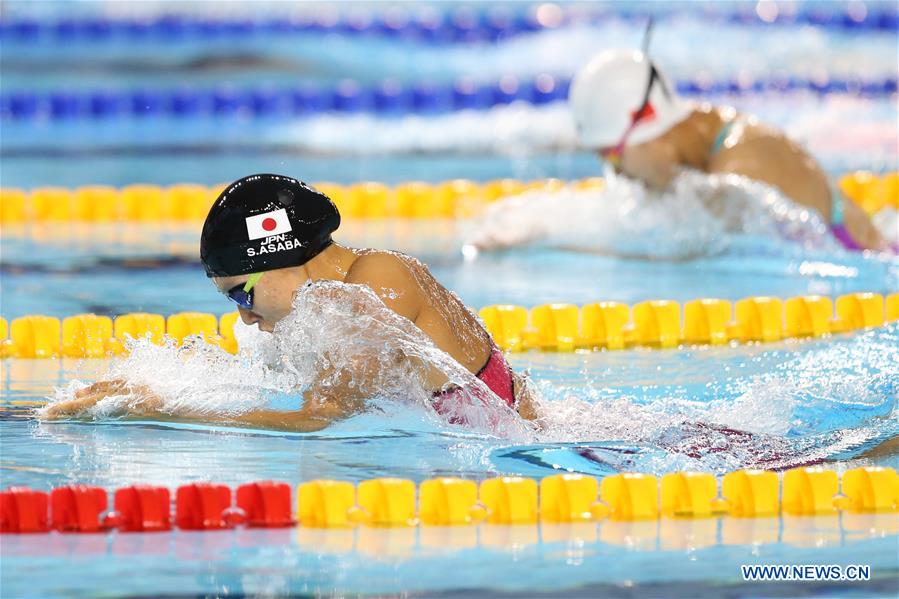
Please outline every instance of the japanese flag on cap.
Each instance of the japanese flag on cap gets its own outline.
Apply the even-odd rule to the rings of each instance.
[[[249,240],[253,240],[290,232],[292,230],[285,208],[245,218]]]

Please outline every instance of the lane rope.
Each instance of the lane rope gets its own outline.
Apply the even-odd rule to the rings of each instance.
[[[98,185],[85,186],[74,189],[58,187],[38,187],[27,191],[16,188],[0,188],[0,222],[5,225],[47,222],[119,222],[202,221],[224,185],[210,186],[185,183],[166,187],[146,184],[131,185],[120,188]],[[463,179],[432,183],[413,181],[392,186],[377,182],[364,182],[346,185],[329,182],[317,182],[312,184],[331,198],[345,218],[375,219],[392,218],[427,219],[468,218],[474,216],[487,204],[501,198],[536,190],[552,192],[570,186],[576,189],[601,189],[604,184],[600,177],[570,181],[543,179],[528,181],[501,179],[481,183]],[[899,173],[875,174],[859,170],[842,176],[837,183],[843,192],[871,215],[889,207],[899,211]]]
[[[260,39],[272,41],[310,35],[331,35],[393,38],[408,42],[429,44],[494,43],[524,34],[576,27],[624,23],[644,24],[650,16],[660,22],[688,17],[713,25],[807,27],[861,31],[893,31],[897,29],[897,12],[879,5],[849,2],[824,5],[789,7],[775,4],[730,9],[710,5],[697,12],[673,10],[649,11],[634,7],[616,7],[615,11],[583,5],[533,5],[522,11],[505,7],[484,11],[468,7],[445,10],[410,10],[402,8],[366,12],[325,10],[303,14],[275,15],[265,18],[221,18],[198,15],[167,15],[139,18],[74,17],[49,20],[20,17],[0,20],[0,37],[13,46],[84,44],[99,45],[126,41],[130,44],[165,45]]]
[[[98,120],[163,117],[182,119],[243,117],[262,118],[301,118],[328,113],[373,113],[386,116],[397,116],[409,114],[434,115],[464,110],[483,110],[519,102],[540,106],[567,100],[570,79],[542,73],[530,80],[507,75],[492,83],[482,83],[466,78],[447,84],[420,83],[408,85],[390,79],[370,87],[348,79],[332,87],[309,85],[290,87],[236,87],[160,89],[104,90],[80,92],[56,90],[38,92],[23,90],[0,94],[0,119],[10,121],[41,121],[66,122],[77,119]],[[704,77],[675,82],[679,93],[690,97],[723,95],[740,96],[775,93],[781,94],[803,92],[819,95],[848,94],[878,98],[891,96],[897,92],[897,79],[893,77],[877,80],[832,78],[812,79],[795,78],[710,80]]]
[[[111,512],[106,489],[78,484],[54,489],[49,493],[24,487],[10,487],[0,493],[0,533],[93,533],[116,530],[124,532],[157,532],[171,530],[219,530],[245,526],[251,528],[309,527],[340,530],[358,525],[395,528],[484,524],[527,525],[608,521],[649,521],[661,519],[768,518],[783,516],[837,516],[843,514],[895,514],[899,508],[899,476],[893,468],[863,466],[842,473],[818,467],[788,469],[782,476],[773,471],[743,470],[728,473],[719,481],[710,473],[678,472],[657,476],[641,473],[615,474],[602,479],[578,474],[557,474],[538,480],[512,476],[475,481],[448,477],[425,480],[419,486],[409,479],[379,478],[354,483],[334,480],[314,480],[299,484],[293,497],[290,484],[273,481],[252,482],[233,489],[220,483],[194,483],[177,487],[173,503],[169,489],[163,486],[135,485],[114,490]]]
[[[540,351],[563,352],[640,348],[667,349],[676,347],[778,342],[784,340],[818,337],[882,327],[899,319],[899,294],[849,293],[836,298],[814,295],[792,297],[785,300],[767,296],[748,297],[734,302],[711,298],[696,299],[683,304],[670,300],[651,300],[629,305],[618,302],[596,302],[579,307],[572,304],[546,304],[529,309],[513,305],[494,305],[481,308],[479,315],[498,346],[507,351]],[[9,321],[0,317],[0,357],[25,359],[42,358],[105,358],[126,353],[127,338],[148,338],[159,345],[169,339],[180,345],[189,337],[199,337],[232,353],[238,350],[233,328],[238,316],[235,311],[221,315],[199,312],[181,312],[166,316],[149,313],[131,313],[113,317],[94,314],[82,314],[59,318],[42,315],[26,315]]]

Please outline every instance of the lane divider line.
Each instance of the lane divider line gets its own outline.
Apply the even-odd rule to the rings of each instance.
[[[494,43],[525,34],[581,26],[631,22],[642,25],[650,16],[661,22],[688,16],[710,24],[749,26],[809,26],[831,29],[888,31],[897,29],[896,10],[877,10],[875,5],[861,8],[837,5],[789,11],[759,11],[752,7],[747,10],[709,7],[700,12],[672,10],[648,11],[633,7],[618,9],[613,14],[603,8],[593,9],[585,5],[572,6],[544,4],[530,6],[523,10],[501,7],[486,11],[468,7],[434,11],[416,11],[401,7],[360,13],[329,10],[306,14],[287,14],[261,18],[224,18],[201,15],[168,15],[142,18],[74,17],[46,20],[18,17],[0,21],[0,33],[13,49],[41,47],[51,44],[105,44],[125,41],[132,45],[215,44],[220,41],[240,39],[246,42],[256,39],[269,42],[312,34],[396,38],[405,41],[432,45]]]
[[[225,185],[208,186],[185,183],[166,187],[146,184],[129,185],[121,188],[93,185],[71,189],[60,187],[38,187],[28,191],[17,188],[0,188],[0,224],[8,225],[47,222],[84,222],[88,223],[185,221],[198,222],[203,220],[212,204]],[[558,179],[541,179],[530,181],[499,179],[482,183],[461,179],[432,183],[409,181],[392,186],[377,182],[363,182],[345,185],[329,182],[319,182],[312,185],[333,199],[343,217],[354,219],[448,219],[473,217],[486,205],[501,198],[533,191],[555,191],[568,187],[580,190],[601,189],[605,183],[602,178],[594,177],[565,182]],[[837,182],[843,192],[870,215],[886,208],[899,209],[899,171],[878,175],[863,170],[843,175]]]
[[[240,485],[234,493],[227,485],[205,482],[178,486],[173,500],[167,486],[135,485],[115,490],[111,511],[106,489],[83,485],[64,486],[48,492],[13,486],[0,492],[0,533],[98,533],[115,529],[125,532],[155,532],[171,530],[219,530],[244,526],[250,528],[302,527],[336,529],[360,526],[397,528],[486,524],[525,525],[591,522],[602,520],[631,522],[663,519],[764,518],[783,516],[822,516],[846,513],[896,513],[899,508],[899,475],[890,467],[860,467],[842,473],[818,467],[788,469],[782,477],[772,471],[742,470],[724,474],[720,484],[712,473],[676,472],[657,477],[646,473],[621,473],[599,479],[581,474],[557,474],[538,480],[511,476],[475,481],[449,477],[430,479],[416,485],[408,479],[382,478],[353,482],[317,479],[299,484],[294,499],[290,484],[267,480]]]
[[[888,295],[864,292],[841,295],[834,300],[816,295],[791,297],[785,300],[766,296],[744,298],[733,304],[728,300],[706,298],[689,301],[682,306],[673,300],[652,300],[630,305],[618,302],[596,302],[579,307],[572,304],[546,304],[529,309],[513,305],[493,305],[482,308],[478,314],[497,345],[508,352],[528,351],[571,352],[578,350],[618,350],[637,347],[656,349],[740,343],[766,343],[872,329],[899,320],[899,292]],[[13,319],[11,323],[0,316],[0,357],[25,359],[44,358],[105,358],[125,354],[127,338],[147,338],[158,345],[169,339],[179,346],[190,338],[198,338],[232,353],[238,350],[233,328],[239,314],[232,312],[220,316],[199,312],[183,312],[169,315],[133,313],[112,317],[93,314],[82,314],[59,318],[42,315],[29,315]]]
[[[405,85],[394,80],[387,80],[371,86],[351,80],[340,81],[333,87],[267,87],[235,89],[231,87],[162,89],[156,90],[141,89],[120,91],[94,90],[85,92],[17,90],[0,95],[0,120],[27,122],[38,120],[54,122],[69,122],[76,119],[99,120],[160,118],[227,118],[235,116],[261,118],[304,118],[327,113],[357,114],[368,113],[391,117],[406,115],[434,115],[466,110],[485,110],[514,103],[525,103],[538,106],[567,101],[571,80],[543,73],[526,80],[508,74],[491,83],[480,83],[464,77],[447,84],[420,83]],[[710,80],[700,77],[674,82],[680,95],[695,97],[804,93],[820,95],[843,94],[874,98],[890,97],[898,91],[896,77],[869,80],[837,78],[811,79],[796,78]]]
[[[747,297],[734,303],[724,299],[702,298],[681,304],[671,300],[649,300],[629,306],[619,302],[597,302],[581,306],[559,303],[541,305],[530,309],[514,305],[494,305],[481,308],[479,315],[498,346],[512,352],[531,350],[565,352],[580,350],[617,350],[636,347],[659,349],[698,345],[722,345],[736,343],[765,343],[829,335],[879,327],[899,319],[899,292],[886,296],[876,293],[851,293],[837,297],[835,301],[828,297],[815,295],[791,297],[785,300],[766,296]]]

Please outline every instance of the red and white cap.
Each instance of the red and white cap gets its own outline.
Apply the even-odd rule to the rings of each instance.
[[[652,83],[644,116],[635,125],[628,137],[628,144],[639,144],[659,137],[688,116],[694,107],[679,97],[666,76],[655,66],[657,81],[652,81],[653,62],[643,53],[636,50],[607,50],[595,56],[575,75],[569,94],[569,102],[582,146],[591,149],[607,148],[617,145],[634,121],[634,116],[647,96],[647,87]]]

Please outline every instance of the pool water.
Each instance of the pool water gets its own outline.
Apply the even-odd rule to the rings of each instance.
[[[313,433],[297,434],[196,424],[108,420],[48,423],[35,419],[33,410],[77,381],[96,381],[122,361],[65,359],[0,361],[0,475],[3,487],[23,485],[44,489],[77,482],[112,489],[137,483],[175,486],[199,480],[235,485],[268,478],[296,484],[318,478],[354,481],[389,475],[419,481],[443,475],[478,480],[507,473],[539,478],[564,471],[602,477],[620,472],[729,471],[750,466],[778,470],[815,463],[842,470],[865,465],[899,466],[894,440],[899,434],[899,322],[879,328],[821,338],[736,346],[565,353],[532,352],[509,355],[513,369],[530,371],[548,416],[527,436],[505,436],[448,424],[420,404],[375,400],[372,410]],[[793,596],[809,594],[895,596],[899,590],[896,515],[843,514],[831,517],[683,520],[528,526],[252,530],[93,535],[4,535],[0,543],[3,596],[193,596],[394,594],[552,596]],[[574,130],[563,103],[424,115],[323,114],[305,118],[218,119],[213,117],[51,121],[3,120],[0,178],[4,187],[197,183],[213,185],[257,171],[283,172],[310,181],[340,182],[553,177],[571,179],[603,174],[595,158],[574,148]],[[549,302],[727,299],[899,291],[899,257],[845,252],[828,245],[798,244],[761,232],[722,232],[714,246],[684,259],[676,252],[646,260],[539,245],[465,258],[461,248],[480,223],[473,221],[347,220],[335,237],[349,246],[397,249],[423,260],[437,279],[474,309],[502,302],[530,307]],[[567,78],[587,56],[606,45],[639,43],[643,23],[625,19],[596,25],[526,34],[476,48],[459,45],[420,47],[410,40],[344,35],[246,47],[278,63],[262,69],[231,64],[222,72],[188,66],[193,58],[226,52],[217,45],[121,45],[120,60],[145,63],[139,79],[125,69],[99,68],[95,46],[75,44],[67,55],[53,45],[5,46],[1,91],[169,89],[195,73],[197,86],[227,82],[261,88],[289,79],[329,86],[348,76],[371,85],[388,78],[444,84],[462,76],[484,81],[549,73]],[[4,224],[0,241],[0,311],[7,320],[29,314],[228,312],[231,307],[205,278],[197,256],[198,223]],[[772,76],[896,79],[895,31],[797,27],[710,26],[698,16],[668,19],[653,44],[675,80]],[[850,169],[897,170],[895,93],[870,96],[800,92],[716,96],[781,127],[808,145],[834,177]],[[746,564],[869,564],[874,577],[868,582],[743,583],[739,565]],[[666,246],[691,232],[686,224],[640,240],[648,247]],[[139,366],[177,379],[175,352],[160,350],[158,362]],[[288,409],[300,401],[289,393],[268,393],[270,405]],[[706,47],[730,47],[709,57]],[[300,75],[291,61],[306,61]],[[645,205],[642,214],[663,217]]]
[[[899,325],[828,338],[753,346],[560,354],[538,353],[512,354],[513,368],[529,369],[551,413],[541,434],[522,442],[445,424],[431,412],[413,405],[381,403],[378,409],[306,435],[155,422],[43,423],[33,420],[32,408],[70,380],[97,380],[109,366],[108,360],[4,360],[1,376],[3,396],[3,483],[45,488],[78,482],[112,489],[138,482],[170,486],[201,480],[235,485],[264,478],[296,483],[321,477],[354,481],[386,475],[421,480],[444,475],[476,479],[511,473],[538,478],[566,470],[600,477],[628,470],[661,474],[685,469],[722,473],[749,466],[777,469],[830,462],[841,469],[872,464],[899,467],[898,454],[872,451],[899,433],[896,404],[899,392]],[[434,593],[476,589],[480,592],[612,593],[631,584],[649,591],[661,582],[727,597],[746,557],[739,549],[759,524],[718,520],[704,523],[663,522],[662,529],[640,529],[640,523],[513,529],[498,527],[401,531],[370,529],[328,535],[309,529],[98,537],[4,537],[4,585],[13,595],[92,594],[98,588],[113,588],[122,596],[170,590],[190,594],[390,593],[405,589]],[[462,259],[460,223],[388,223],[380,233],[350,222],[341,242],[395,248],[419,255],[445,283],[475,308],[495,302],[589,301],[612,299],[630,302],[661,296],[684,301],[707,293],[735,299],[754,292],[786,295],[896,290],[896,259],[805,252],[763,240],[744,240],[738,249],[694,262],[660,263],[584,256],[563,251],[515,252]],[[38,312],[60,316],[88,311],[103,312],[199,310],[220,313],[230,309],[203,276],[195,260],[194,231],[145,227],[142,236],[123,240],[120,230],[75,238],[56,232],[51,243],[35,243],[35,230],[4,238],[4,311],[11,316]],[[751,563],[871,563],[876,581],[865,591],[889,593],[896,568],[894,521],[887,516],[864,518],[847,514],[840,518],[772,520]],[[52,579],[35,586],[33,573],[41,567],[92,568],[92,576]],[[287,409],[298,399],[277,395],[272,404]],[[464,567],[464,582],[446,574]],[[125,576],[136,567],[153,576]],[[735,437],[722,428],[747,432]],[[723,527],[749,526],[748,532]]]
[[[426,263],[436,278],[474,309],[501,302],[529,306],[552,302],[582,304],[603,300],[619,301],[631,304],[648,299],[671,299],[682,302],[706,296],[734,300],[754,295],[785,297],[812,294],[834,296],[855,292],[893,293],[899,288],[899,263],[894,256],[865,256],[840,251],[807,249],[774,239],[740,235],[729,235],[726,249],[687,260],[639,260],[567,251],[552,247],[480,254],[474,261],[463,258],[462,247],[476,225],[463,221],[347,221],[334,238],[348,246],[393,249],[411,254]],[[140,311],[166,314],[192,310],[220,314],[230,309],[206,278],[198,261],[199,224],[127,225],[42,225],[8,228],[3,232],[3,288],[22,292],[5,294],[2,312],[7,319],[38,313],[61,317],[86,312],[111,315]],[[162,292],[156,286],[162,280],[167,288],[179,290],[176,296]]]
[[[16,580],[31,580],[4,589],[15,596],[54,594],[93,596],[101,589],[109,594],[138,596],[159,595],[162,588],[183,596],[303,596],[407,593],[413,596],[457,596],[461,593],[483,596],[562,597],[604,596],[629,597],[636,591],[667,596],[683,596],[698,592],[711,597],[730,597],[736,592],[794,597],[809,593],[849,596],[895,596],[895,526],[881,516],[861,515],[846,521],[797,519],[753,525],[739,520],[728,530],[676,521],[666,530],[658,530],[655,523],[606,523],[602,528],[563,526],[525,527],[384,530],[363,528],[356,531],[322,531],[313,529],[105,536],[85,535],[55,536],[50,539],[22,535],[4,542],[4,552],[18,557],[4,559],[4,573],[16,570]],[[740,562],[775,563],[871,564],[873,579],[864,583],[829,582],[736,583]],[[41,585],[35,594],[33,581],[59,565],[63,556],[69,556],[69,572]],[[746,538],[768,539],[755,557],[746,558]],[[92,571],[89,577],[75,574],[86,567]],[[690,536],[689,547],[681,540]]]

